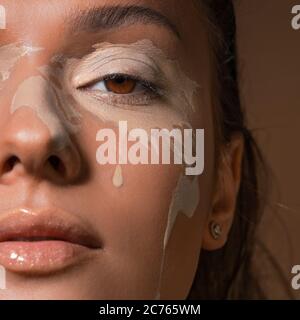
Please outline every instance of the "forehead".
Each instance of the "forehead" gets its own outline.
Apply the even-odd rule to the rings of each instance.
[[[102,34],[107,34],[109,26],[114,33],[118,33],[117,41],[132,42],[144,37],[165,46],[173,46],[176,56],[180,56],[180,51],[185,51],[191,59],[200,59],[208,49],[207,32],[205,27],[203,14],[197,5],[201,0],[166,0],[162,1],[152,0],[28,0],[24,1],[14,0],[2,0],[1,4],[6,14],[6,30],[0,30],[0,40],[2,44],[21,41],[31,45],[46,47],[50,45],[55,48],[72,41],[75,35],[83,29],[89,33],[97,34],[99,41]],[[111,12],[110,17],[104,16],[98,20],[99,24],[94,24],[97,19],[90,19],[91,25],[95,27],[91,29],[85,28],[88,23],[84,24],[88,20],[84,13],[114,7],[136,7],[135,13],[132,9],[130,15],[125,11],[119,13],[119,18],[129,17],[124,24],[116,22],[116,11]],[[103,41],[114,40],[110,32],[111,40],[103,37]],[[129,32],[129,28],[135,28],[133,32]],[[180,42],[176,37],[176,32],[180,37]],[[80,41],[85,39],[81,36]]]
[[[96,11],[100,9],[115,8],[115,7],[124,8],[129,8],[136,7],[135,15],[139,14],[139,23],[143,22],[143,24],[157,22],[161,22],[161,26],[170,27],[176,32],[180,29],[183,34],[193,22],[199,23],[200,19],[194,4],[194,0],[185,1],[179,0],[166,0],[162,1],[144,0],[52,0],[29,0],[25,1],[9,0],[2,0],[0,13],[4,12],[8,30],[17,35],[26,37],[29,33],[33,35],[38,33],[42,33],[46,29],[49,34],[49,27],[54,31],[66,32],[71,26],[74,29],[83,27],[82,23],[73,23],[76,22],[83,22],[80,16],[89,11]],[[128,14],[132,18],[133,11],[128,12],[119,10],[119,15],[126,17]],[[107,11],[106,18],[110,15],[110,21],[116,17],[116,11],[112,12]],[[86,20],[87,15],[83,16]],[[141,17],[144,12],[144,18]],[[61,33],[56,34],[58,37]]]

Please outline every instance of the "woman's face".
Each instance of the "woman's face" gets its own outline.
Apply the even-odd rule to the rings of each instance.
[[[5,0],[0,2],[5,9],[5,26],[0,31],[0,109],[0,263],[6,270],[6,290],[0,290],[0,298],[35,299],[186,299],[194,278],[212,205],[212,191],[214,172],[214,143],[211,94],[210,50],[204,25],[201,20],[201,13],[191,1],[111,0],[85,0],[19,1]],[[185,176],[185,166],[178,164],[100,164],[105,155],[101,151],[100,130],[111,129],[124,148],[119,129],[119,121],[126,121],[129,130],[142,128],[149,134],[151,129],[205,129],[205,169],[201,175]],[[154,146],[143,143],[148,153]],[[135,141],[129,141],[126,147],[127,152]]]

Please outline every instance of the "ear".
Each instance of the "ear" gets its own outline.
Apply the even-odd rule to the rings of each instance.
[[[240,184],[241,178],[241,172],[244,149],[244,140],[242,134],[236,133],[232,135],[230,142],[222,147],[218,170],[218,176],[216,186],[214,192],[211,212],[207,220],[203,237],[202,248],[206,250],[216,250],[222,248],[226,243],[233,221]],[[219,237],[214,237],[211,228],[212,224],[219,226]]]

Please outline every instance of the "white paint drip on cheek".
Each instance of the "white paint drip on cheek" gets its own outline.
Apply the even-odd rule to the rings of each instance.
[[[117,165],[114,173],[112,181],[113,181],[113,185],[117,188],[121,188],[123,186],[124,182],[123,174],[122,171],[122,167],[119,165]]]
[[[166,249],[167,244],[171,234],[172,229],[175,223],[177,217],[180,213],[184,214],[187,218],[192,218],[199,203],[199,186],[198,177],[196,176],[191,177],[191,176],[182,175],[179,180],[175,190],[173,194],[172,201],[169,209],[167,226],[164,239],[164,249]]]
[[[146,64],[151,64],[151,70],[158,70],[159,78],[163,78],[166,88],[163,102],[154,101],[145,106],[114,105],[108,102],[108,94],[104,94],[102,99],[96,99],[84,93],[79,95],[77,90],[73,90],[75,97],[81,106],[89,111],[104,122],[108,121],[116,124],[120,121],[127,120],[129,129],[142,128],[148,130],[155,128],[173,129],[175,127],[187,127],[191,128],[190,121],[196,111],[195,94],[200,87],[198,83],[188,78],[181,69],[178,62],[168,59],[166,55],[149,40],[144,40],[131,44],[115,44],[105,43],[94,45],[95,51],[87,59],[82,61],[70,60],[70,65],[78,63],[79,67],[75,69],[74,76],[75,82],[74,87],[80,87],[90,81],[94,74],[105,76],[107,72],[130,74],[132,66],[135,72],[140,73],[142,78],[146,74],[152,74],[148,69],[144,70]],[[199,194],[198,177],[192,177],[181,176],[174,192],[168,215],[168,219],[165,231],[163,246],[163,252],[156,295],[156,299],[160,299],[162,276],[165,263],[166,247],[178,215],[182,213],[191,219],[199,203]],[[131,63],[135,59],[137,67]],[[182,152],[173,149],[174,153]],[[119,175],[116,168],[115,176]]]
[[[159,301],[161,294],[160,295],[161,290],[162,280],[165,263],[166,249],[169,239],[177,218],[179,214],[184,214],[187,218],[192,218],[199,204],[200,198],[199,185],[199,181],[198,176],[193,176],[193,177],[182,174],[179,179],[173,194],[170,206],[169,208],[167,225],[165,230],[162,259],[159,278],[159,284],[155,299]]]
[[[60,119],[63,119],[63,115],[60,111],[55,93],[51,86],[42,76],[33,76],[23,81],[18,88],[14,96],[11,107],[11,112],[12,114],[21,108],[26,107],[31,108],[45,125],[46,125],[57,148],[62,149],[67,145],[70,139]]]

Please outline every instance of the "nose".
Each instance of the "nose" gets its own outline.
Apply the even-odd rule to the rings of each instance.
[[[11,114],[5,126],[1,128],[0,143],[0,183],[6,181],[11,183],[20,177],[25,175],[33,177],[36,179],[46,179],[59,184],[69,183],[79,176],[81,167],[80,155],[78,150],[69,135],[67,130],[59,120],[51,122],[52,128],[49,128],[47,125],[32,108],[23,106]]]

